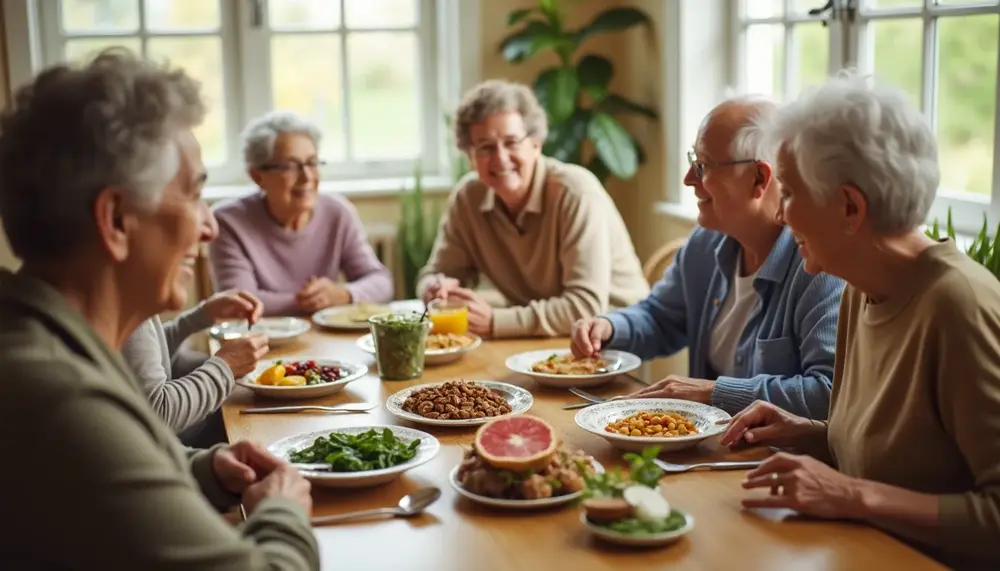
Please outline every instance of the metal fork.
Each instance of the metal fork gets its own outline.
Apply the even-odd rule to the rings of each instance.
[[[562,407],[565,410],[570,410],[582,408],[596,404],[600,404],[608,401],[621,399],[627,397],[624,395],[617,396],[610,399],[603,398],[574,387],[569,389],[570,392],[589,402],[581,403],[575,403],[566,405]]]
[[[666,472],[671,473],[680,473],[689,471],[696,468],[705,468],[711,470],[722,470],[747,469],[754,468],[760,465],[762,461],[727,461],[700,463],[683,465],[666,462],[659,459],[654,459],[654,463]]]

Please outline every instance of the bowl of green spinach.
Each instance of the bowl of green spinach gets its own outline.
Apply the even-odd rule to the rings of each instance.
[[[405,472],[428,462],[438,454],[440,447],[439,441],[428,433],[405,427],[381,425],[375,426],[348,427],[331,430],[314,431],[290,436],[271,444],[267,450],[292,464],[314,465],[317,469],[303,469],[302,474],[315,485],[340,488],[363,487],[384,484],[399,478]]]

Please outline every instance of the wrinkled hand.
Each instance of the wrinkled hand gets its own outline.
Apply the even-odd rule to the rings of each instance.
[[[266,451],[263,447],[248,441],[241,441],[224,448],[221,448],[214,453],[212,459],[212,469],[215,476],[224,488],[232,493],[241,494],[250,486],[263,478],[285,463],[279,458]]]
[[[613,335],[613,325],[605,318],[588,318],[576,321],[573,326],[571,336],[571,349],[574,356],[578,358],[597,358],[604,344]]]
[[[246,291],[239,290],[217,293],[204,302],[203,310],[214,321],[220,321],[228,319],[245,319],[253,326],[260,318],[263,311],[263,304],[258,298]]]
[[[466,303],[468,314],[468,327],[469,331],[482,337],[487,337],[492,334],[493,318],[493,308],[477,294],[471,290],[464,288],[459,288],[451,292],[451,296],[457,299],[460,299]]]
[[[289,499],[302,506],[307,515],[311,513],[312,501],[310,494],[311,487],[309,481],[304,478],[297,468],[287,464],[283,464],[270,473],[260,481],[246,488],[242,497],[242,502],[248,513],[252,513],[261,501],[268,498],[280,498]]]
[[[313,276],[309,280],[297,294],[296,298],[298,306],[308,312],[316,311],[329,307],[349,304],[352,300],[350,292],[343,286],[334,282],[326,277],[317,277]]]
[[[742,501],[743,506],[749,508],[788,508],[803,514],[819,517],[840,519],[861,517],[862,507],[859,480],[842,474],[824,463],[811,457],[784,453],[778,453],[764,461],[760,466],[748,473],[742,485],[744,489],[770,488],[770,496],[747,498]]]
[[[782,447],[791,445],[793,441],[815,429],[815,425],[807,419],[788,412],[768,402],[758,400],[729,420],[728,425],[719,442],[725,446],[738,446],[744,443],[753,445],[764,444]]]
[[[673,398],[711,404],[715,381],[671,375],[643,389],[629,395],[633,398]]]
[[[423,296],[423,300],[426,304],[436,299],[447,300],[449,296],[455,291],[461,288],[461,284],[457,279],[439,275],[436,279],[425,291]]]
[[[256,368],[259,361],[269,350],[268,338],[261,334],[250,334],[243,337],[222,342],[221,348],[214,355],[225,361],[233,372],[234,377],[238,378],[250,373]]]

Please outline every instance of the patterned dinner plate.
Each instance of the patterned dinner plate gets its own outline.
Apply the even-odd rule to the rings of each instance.
[[[721,420],[727,420],[732,417],[723,410],[706,404],[678,399],[646,398],[616,400],[594,405],[579,411],[575,416],[575,421],[578,426],[591,433],[603,437],[613,445],[623,450],[639,452],[648,447],[659,446],[663,452],[680,450],[693,447],[708,438],[721,434],[728,425],[716,423]],[[653,414],[669,412],[679,414],[691,420],[698,433],[671,437],[637,436],[629,436],[605,430],[606,425],[640,412],[648,412]]]
[[[569,349],[541,350],[528,352],[515,355],[507,359],[506,366],[512,371],[532,377],[541,385],[559,388],[588,387],[599,385],[607,382],[619,375],[627,373],[637,369],[641,366],[642,362],[638,356],[623,351],[609,350],[601,352],[601,357],[610,364],[619,363],[618,367],[607,372],[583,375],[555,374],[533,371],[532,366],[553,356],[562,356],[572,353]]]
[[[448,426],[457,427],[482,425],[496,417],[488,417],[467,419],[445,420],[427,418],[418,414],[403,409],[403,405],[408,397],[414,392],[420,389],[443,385],[445,382],[416,385],[402,390],[390,396],[386,402],[386,409],[392,414],[401,419],[416,423],[438,426]],[[528,411],[533,404],[533,398],[530,392],[520,387],[506,383],[494,381],[475,381],[467,381],[491,390],[502,395],[513,410],[503,416],[521,414]]]

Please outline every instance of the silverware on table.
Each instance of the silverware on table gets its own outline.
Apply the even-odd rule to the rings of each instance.
[[[311,518],[311,524],[316,525],[339,522],[352,519],[376,516],[409,517],[419,515],[429,506],[439,499],[442,491],[436,487],[429,487],[420,489],[411,494],[403,496],[395,508],[381,508],[359,511],[336,515],[315,517]]]
[[[613,361],[605,366],[597,369],[595,372],[598,374],[605,374],[610,373],[616,371],[621,368],[622,363],[622,359],[619,357]]]
[[[284,406],[264,407],[244,409],[239,412],[243,414],[287,413],[293,413],[311,411],[333,413],[348,412],[365,412],[374,408],[378,405],[374,403],[345,403],[333,406],[313,405],[304,405]]]
[[[562,407],[565,410],[569,410],[588,407],[594,404],[599,404],[615,400],[619,400],[627,397],[627,395],[620,395],[609,399],[603,398],[583,390],[574,387],[569,389],[569,392],[589,402],[581,403],[575,403],[566,405]]]
[[[760,465],[762,461],[728,461],[710,462],[690,464],[676,464],[663,461],[659,459],[654,459],[655,464],[668,473],[680,473],[699,468],[703,468],[711,470],[723,470],[746,469],[754,468]]]

